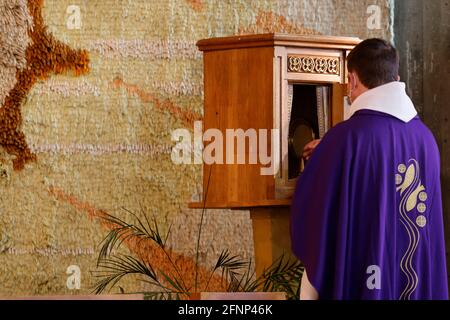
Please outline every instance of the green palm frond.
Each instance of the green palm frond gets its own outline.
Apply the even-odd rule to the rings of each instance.
[[[231,255],[227,249],[222,251],[218,258],[216,263],[212,270],[211,270],[209,278],[204,289],[206,291],[207,291],[210,281],[215,272],[220,269],[222,270],[222,279],[226,276],[226,280],[231,277],[231,272],[242,269],[248,264],[247,261],[243,260],[236,255]]]
[[[235,270],[240,269],[246,266],[247,265],[247,261],[243,260],[237,255],[231,255],[228,249],[222,251],[220,255],[214,268],[214,271],[219,269],[220,268],[230,270]]]
[[[173,260],[172,251],[166,248],[172,224],[169,225],[167,233],[162,237],[155,215],[150,221],[141,206],[142,218],[127,209],[122,208],[134,218],[135,223],[129,223],[117,217],[105,213],[102,218],[114,227],[102,241],[97,262],[97,268],[102,269],[96,273],[100,279],[95,285],[95,293],[99,294],[106,290],[116,286],[123,277],[134,274],[143,276],[140,280],[161,289],[161,291],[144,292],[144,298],[150,300],[177,300],[191,296],[191,288],[186,286],[181,272]],[[284,254],[281,256],[258,277],[255,276],[254,265],[251,260],[243,259],[237,255],[232,255],[227,248],[221,252],[215,265],[211,268],[209,278],[203,291],[207,291],[210,282],[215,273],[220,271],[222,282],[227,284],[226,291],[231,292],[254,292],[258,291],[271,292],[286,292],[288,299],[299,299],[300,283],[304,268],[302,264],[297,259],[292,260]],[[136,258],[132,256],[115,253],[113,249],[119,249],[122,243],[131,238],[136,238],[140,241],[147,240],[152,241],[162,250],[175,271],[173,274],[167,274],[162,270],[155,271],[150,261],[146,261],[141,257]],[[194,292],[197,292],[200,243],[206,209],[204,205],[202,212],[197,238],[194,277]],[[119,287],[121,293],[125,293],[123,289]]]
[[[242,278],[242,291],[247,292],[255,292],[261,284],[261,281],[254,281],[255,275],[256,274],[253,268],[252,267],[252,260],[250,259],[246,268],[246,270]]]
[[[155,284],[159,284],[158,278],[152,266],[137,259],[131,256],[123,255],[115,255],[104,258],[99,261],[98,267],[102,269],[96,272],[96,277],[102,278],[95,284],[95,293],[100,294],[109,288],[110,289],[116,285],[123,277],[133,274],[141,275],[151,280]]]
[[[106,213],[102,218],[107,222],[117,227],[111,230],[101,243],[102,244],[97,261],[97,267],[101,267],[100,262],[108,257],[114,249],[118,249],[125,240],[132,238],[137,238],[141,240],[150,240],[157,244],[162,250],[183,284],[184,287],[186,287],[180,271],[177,265],[174,263],[170,254],[167,250],[166,243],[170,233],[171,224],[164,238],[161,234],[159,226],[155,217],[153,216],[151,223],[146,215],[144,213],[145,222],[134,213],[124,208],[123,209],[133,216],[137,222],[136,224],[129,223],[119,218]]]
[[[169,283],[169,284],[172,288],[172,291],[176,292],[176,293],[189,295],[188,291],[181,282],[181,279],[177,279],[176,277],[172,277],[168,275],[161,270],[159,270],[159,272],[163,277],[165,281]]]
[[[301,262],[295,259],[291,259],[284,254],[283,254],[268,268],[263,273],[257,280],[262,284],[262,291],[269,292],[286,292],[289,299],[299,299],[301,279],[303,274],[304,268]]]
[[[102,217],[106,222],[115,226],[101,242],[102,245],[99,254],[99,260],[109,255],[115,248],[119,248],[124,241],[133,237],[145,240],[150,240],[156,243],[159,247],[164,248],[170,231],[167,234],[164,241],[159,231],[159,227],[155,217],[152,225],[145,214],[145,223],[134,213],[124,208],[123,209],[130,214],[136,219],[137,223],[133,224],[127,222],[119,218],[106,213]]]

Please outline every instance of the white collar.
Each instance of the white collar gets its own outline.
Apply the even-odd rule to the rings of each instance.
[[[407,123],[413,119],[418,114],[411,100],[405,90],[405,83],[396,81],[395,81],[374,88],[367,91],[362,94],[354,101],[350,107],[349,114],[350,117],[356,112],[360,110],[366,109],[385,113],[393,116]]]

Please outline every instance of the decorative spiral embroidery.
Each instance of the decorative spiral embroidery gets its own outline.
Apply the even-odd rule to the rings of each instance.
[[[427,206],[424,202],[427,198],[425,188],[422,184],[420,178],[420,170],[418,162],[414,159],[408,160],[408,168],[405,164],[401,164],[397,167],[398,172],[395,177],[397,188],[397,192],[400,192],[400,206],[399,204],[400,219],[408,235],[409,241],[408,246],[401,260],[400,265],[401,270],[406,277],[407,283],[399,298],[401,300],[409,300],[417,287],[419,279],[413,265],[413,260],[420,238],[419,228],[425,228],[427,221],[424,215]],[[414,213],[413,208],[420,214],[416,213],[416,217],[412,219]],[[420,201],[418,204],[418,198]]]

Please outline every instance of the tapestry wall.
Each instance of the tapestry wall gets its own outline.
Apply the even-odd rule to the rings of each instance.
[[[203,80],[202,57],[195,44],[199,39],[238,34],[276,32],[386,38],[391,41],[391,0],[295,0],[289,1],[259,0],[0,0],[0,295],[87,294],[92,292],[99,244],[110,230],[98,217],[107,212],[128,219],[130,215],[126,210],[156,218],[165,230],[172,224],[169,241],[173,249],[188,264],[193,259],[201,211],[187,209],[187,202],[198,199],[201,193],[202,175],[201,165],[176,165],[171,160],[171,132],[179,127],[193,130],[194,121],[203,119]],[[200,260],[203,266],[210,265],[223,248],[247,258],[253,258],[252,229],[248,211],[207,210],[200,246]],[[68,266],[78,266],[81,272],[81,287],[75,290],[67,286]],[[131,278],[120,283],[125,292],[141,291],[143,287]],[[123,248],[132,253],[135,247],[127,242]]]

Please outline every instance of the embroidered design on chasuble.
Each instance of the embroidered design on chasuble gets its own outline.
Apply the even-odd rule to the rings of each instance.
[[[400,202],[399,206],[400,220],[404,226],[409,239],[407,248],[403,255],[400,263],[400,267],[407,280],[407,283],[400,296],[399,300],[409,300],[412,294],[417,287],[419,281],[418,276],[414,268],[413,261],[416,250],[420,240],[420,235],[419,228],[423,228],[427,225],[427,220],[425,216],[427,195],[425,188],[420,179],[420,167],[416,159],[409,159],[408,166],[401,164],[397,167],[398,172],[395,177],[396,180],[397,190],[400,194]]]

